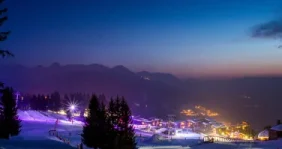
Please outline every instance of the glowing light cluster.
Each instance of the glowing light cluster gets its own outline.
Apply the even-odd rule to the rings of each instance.
[[[253,140],[250,125],[246,122],[242,122],[241,124],[225,126],[226,127],[216,128],[214,132],[219,135],[225,136],[236,139],[247,140]],[[263,139],[265,139],[264,137]]]
[[[199,115],[192,110],[190,109],[186,110],[182,110],[181,113],[186,115],[187,116],[195,116]]]
[[[219,115],[217,112],[213,112],[213,111],[206,108],[202,106],[195,106],[195,110],[196,109],[200,111],[202,112],[200,114],[204,116],[213,117],[215,117]]]
[[[212,117],[218,116],[219,114],[215,112],[213,112],[210,110],[205,111],[207,112],[207,116]]]
[[[216,112],[213,112],[213,111],[206,108],[202,106],[195,106],[195,111],[191,110],[192,109],[182,110],[181,113],[187,116],[196,116],[203,115],[201,116],[215,117],[220,115]],[[199,112],[196,112],[197,111]]]

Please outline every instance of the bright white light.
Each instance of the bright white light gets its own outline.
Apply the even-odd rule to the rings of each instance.
[[[76,106],[74,105],[70,105],[70,109],[73,110],[75,110]]]
[[[66,111],[67,110],[71,110],[70,111],[74,112],[75,110],[80,108],[79,103],[78,101],[74,100],[67,100],[67,101],[63,103],[65,107],[67,107]]]

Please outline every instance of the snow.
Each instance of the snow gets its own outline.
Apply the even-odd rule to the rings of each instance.
[[[258,134],[258,138],[268,138],[269,136],[269,131],[268,130],[264,130]]]
[[[55,147],[59,149],[75,149],[75,148],[60,142],[52,140],[7,140],[0,140],[0,149],[50,149]]]
[[[24,145],[25,149],[47,149],[56,147],[62,149],[71,149],[75,146],[80,143],[80,138],[79,134],[82,130],[82,122],[76,121],[75,120],[73,124],[64,118],[57,114],[47,112],[27,111],[19,111],[19,116],[22,121],[22,129],[20,135],[16,137],[14,137],[10,140],[0,140],[0,148],[3,147],[6,149],[22,149]],[[59,122],[57,128],[60,136],[67,139],[72,139],[71,144],[72,146],[66,144],[62,142],[57,138],[53,136],[49,136],[49,130],[54,129],[55,123],[58,118]],[[70,131],[72,134],[71,138],[68,136]]]
[[[51,146],[57,144],[65,146],[69,148],[70,146],[59,141],[59,139],[53,136],[49,136],[49,130],[53,130],[55,126],[57,119],[59,120],[56,130],[58,131],[59,136],[70,141],[70,145],[74,147],[81,143],[81,138],[80,133],[81,135],[83,123],[78,121],[74,121],[74,123],[69,122],[66,117],[55,113],[47,112],[41,112],[35,111],[29,110],[31,111],[19,111],[19,116],[22,121],[22,131],[20,135],[12,138],[13,139],[8,141],[4,140],[1,140],[0,147],[11,148],[12,145],[14,148],[26,146],[24,143],[27,142],[32,145],[27,146],[28,149],[30,148],[34,149],[38,148],[42,148],[40,141],[41,142],[49,142],[48,144]],[[184,140],[174,138],[171,140],[168,139],[156,140],[153,139],[153,132],[148,132],[141,130],[136,130],[137,141],[139,146],[143,146],[152,145],[157,146],[170,145],[185,145],[185,146],[193,144],[198,144],[199,140],[195,139],[182,139]]]
[[[74,121],[74,123],[69,122],[66,117],[55,113],[44,112],[30,111],[19,111],[19,115],[22,120],[22,130],[20,135],[9,140],[0,140],[0,148],[9,149],[48,149],[52,148],[61,149],[74,149],[79,144],[81,139],[80,134],[82,130],[83,123],[78,121]],[[189,149],[187,148],[196,149],[238,149],[236,148],[247,149],[251,148],[254,149],[282,149],[282,140],[277,140],[261,142],[250,143],[246,142],[238,143],[215,143],[205,144],[200,140],[194,137],[183,139],[169,139],[165,138],[165,135],[158,134],[154,136],[152,132],[147,132],[140,130],[136,130],[137,137],[136,140],[140,149]],[[70,140],[70,145],[67,144],[59,140],[57,137],[49,135],[49,130],[54,129],[55,123],[58,118],[59,122],[57,126],[57,130],[60,137]]]
[[[24,147],[23,146],[28,149],[44,149],[51,148],[55,146],[61,149],[69,149],[74,148],[66,144],[61,142],[56,138],[52,136],[49,136],[48,133],[49,130],[54,128],[54,124],[53,123],[49,123],[34,121],[36,122],[26,121],[22,121],[22,130],[20,135],[16,137],[12,137],[11,140],[0,140],[0,147],[3,147],[9,149],[21,149]],[[62,127],[64,126],[60,125],[60,129],[66,130],[67,127]]]
[[[282,131],[282,124],[274,126],[270,129],[277,131]]]

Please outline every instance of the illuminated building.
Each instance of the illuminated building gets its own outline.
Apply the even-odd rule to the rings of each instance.
[[[215,117],[219,115],[218,113],[211,111],[213,110],[208,110],[208,109],[202,106],[195,106],[195,111],[191,110],[192,109],[182,110],[181,113],[187,116],[197,116],[201,115],[202,116]]]
[[[187,116],[195,116],[199,115],[190,109],[186,110],[182,110],[181,113]]]

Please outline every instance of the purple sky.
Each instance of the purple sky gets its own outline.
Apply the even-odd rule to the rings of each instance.
[[[123,65],[135,70],[143,70],[167,72],[182,76],[199,76],[221,75],[225,76],[244,75],[277,74],[282,74],[282,50],[277,48],[280,41],[251,38],[249,32],[254,25],[274,19],[279,16],[279,9],[282,3],[278,0],[182,0],[175,1],[165,0],[83,0],[10,0],[5,3],[9,10],[8,14],[9,19],[4,28],[10,29],[12,33],[7,41],[2,44],[3,48],[11,50],[17,57],[0,61],[11,63],[20,63],[26,65],[49,65],[54,62],[58,62],[62,64],[71,64],[78,63],[83,64],[98,63],[110,66]]]

